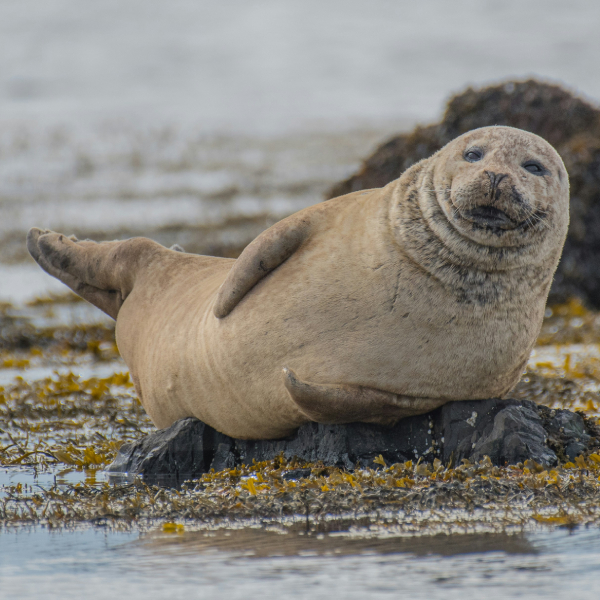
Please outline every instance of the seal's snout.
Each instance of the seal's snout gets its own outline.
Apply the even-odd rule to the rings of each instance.
[[[528,199],[519,190],[520,184],[510,172],[482,169],[468,181],[457,187],[456,192],[451,199],[460,217],[476,227],[494,231],[496,233],[517,229],[532,212]]]

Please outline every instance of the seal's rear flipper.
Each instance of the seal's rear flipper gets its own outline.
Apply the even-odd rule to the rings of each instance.
[[[293,215],[280,222],[265,231],[246,247],[233,266],[218,292],[213,311],[215,316],[220,319],[226,317],[254,286],[291,256],[310,235],[310,224],[307,218]]]
[[[401,418],[426,413],[449,401],[445,399],[417,398],[399,395],[363,386],[319,384],[304,382],[298,379],[293,371],[288,368],[283,368],[284,382],[290,395],[304,414],[312,420],[321,423],[336,424],[355,422],[366,422],[384,424],[392,424]]]
[[[169,252],[157,243],[140,237],[124,241],[98,243],[91,241],[81,241],[51,231],[32,228],[27,235],[27,246],[31,255],[44,270],[64,283],[77,294],[115,319],[123,302],[132,289],[136,274],[141,266],[146,264],[159,251]]]

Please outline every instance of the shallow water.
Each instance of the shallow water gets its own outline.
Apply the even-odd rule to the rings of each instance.
[[[69,532],[51,532],[39,529],[0,533],[0,583],[3,599],[58,598],[65,599],[86,597],[91,600],[126,597],[132,600],[160,598],[331,598],[387,598],[460,599],[484,593],[487,598],[561,598],[596,599],[600,590],[600,532],[596,529],[569,532],[565,530],[524,534],[436,536],[411,538],[362,536],[366,531],[355,532],[351,539],[335,534],[306,534],[302,532],[267,531],[259,526],[251,529],[171,533],[118,533],[91,529]]]
[[[3,495],[5,486],[13,486],[19,484],[33,488],[41,486],[47,489],[55,485],[61,486],[68,485],[73,485],[81,482],[89,484],[95,485],[107,480],[108,476],[103,471],[84,471],[72,469],[38,470],[26,467],[0,467],[0,498]]]
[[[346,128],[349,122],[393,119],[406,116],[428,120],[437,114],[446,95],[464,84],[535,73],[547,78],[564,80],[591,96],[600,97],[600,79],[597,67],[599,5],[588,0],[531,0],[526,3],[515,0],[470,0],[413,2],[337,0],[296,2],[277,0],[206,2],[174,0],[167,5],[159,0],[104,1],[101,6],[90,1],[46,0],[41,7],[37,0],[4,1],[0,7],[0,107],[7,118],[35,116],[38,121],[84,121],[115,117],[148,124],[169,122],[200,123],[205,130],[271,132],[318,123],[320,128]]]
[[[0,386],[13,383],[16,377],[20,377],[27,382],[31,382],[45,378],[50,377],[54,374],[63,374],[71,372],[82,378],[88,379],[92,377],[97,377],[101,378],[109,376],[116,372],[126,371],[126,367],[124,361],[106,362],[66,367],[58,367],[55,365],[33,367],[25,369],[0,369]]]

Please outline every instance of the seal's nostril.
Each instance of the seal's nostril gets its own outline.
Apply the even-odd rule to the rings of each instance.
[[[507,174],[497,174],[493,172],[489,171],[485,171],[486,175],[489,177],[492,188],[493,189],[495,190],[502,180],[507,177]]]
[[[507,177],[507,174],[499,174],[489,171],[484,171],[490,180],[490,197],[493,199],[497,199],[499,196],[498,187],[500,183],[503,179]]]

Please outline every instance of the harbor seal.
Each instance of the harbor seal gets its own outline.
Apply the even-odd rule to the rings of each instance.
[[[34,228],[28,234],[28,250],[43,269],[115,319],[117,342],[142,403],[157,427],[166,427],[178,419],[192,415],[234,438],[263,439],[283,437],[308,420],[327,423],[362,422],[392,423],[405,416],[427,412],[447,402],[506,396],[520,378],[541,327],[547,296],[567,232],[569,191],[568,176],[558,153],[540,137],[510,127],[488,127],[466,133],[383,188],[356,192],[309,207],[273,225],[248,245],[237,260],[187,254],[170,250],[146,238],[97,243]]]

